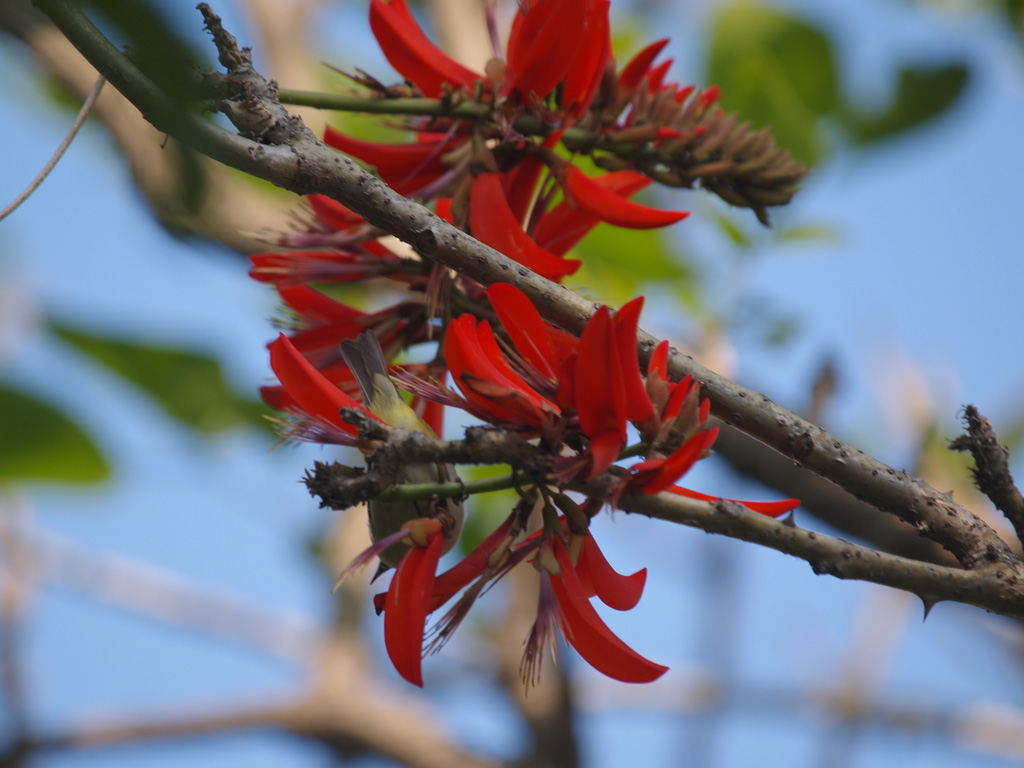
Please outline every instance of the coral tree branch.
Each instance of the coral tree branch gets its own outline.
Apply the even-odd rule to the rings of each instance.
[[[950,448],[960,452],[970,452],[975,462],[973,473],[976,485],[1006,516],[1013,526],[1019,540],[1024,542],[1024,497],[1014,483],[1009,467],[1009,449],[1000,444],[989,420],[971,404],[964,407],[964,418],[967,428],[967,433],[950,442]]]
[[[399,195],[348,158],[326,147],[297,119],[289,115],[276,98],[275,86],[260,76],[225,36],[218,36],[222,59],[232,63],[224,80],[230,97],[217,104],[234,122],[242,136],[182,113],[99,32],[78,7],[63,0],[37,0],[40,7],[93,64],[157,126],[220,161],[299,194],[325,193],[365,217],[367,221],[405,241],[423,254],[485,285],[501,281],[515,285],[528,295],[545,318],[578,335],[597,306],[567,289],[541,277],[449,225],[418,204]],[[997,534],[968,510],[920,480],[868,456],[761,395],[708,370],[682,354],[672,354],[668,369],[675,379],[689,374],[704,384],[715,415],[879,509],[895,515],[950,551],[964,568],[1003,573],[1007,589],[1024,575],[1021,564]],[[640,360],[645,364],[656,343],[649,334],[639,333]],[[214,17],[208,6],[200,5],[209,25]]]
[[[1013,617],[1024,618],[1024,579],[1012,564],[992,563],[973,569],[942,566],[879,552],[838,538],[797,527],[792,520],[779,521],[750,510],[738,503],[721,500],[714,502],[700,501],[665,493],[654,496],[628,492],[621,496],[616,506],[624,510],[755,543],[808,561],[815,573],[872,582],[909,591],[919,595],[928,607],[942,600],[966,603]],[[508,463],[521,476],[523,484],[547,482],[547,459],[540,450],[515,435],[498,430],[473,428],[465,440],[439,441],[406,430],[393,430],[374,455],[373,467],[400,466],[408,463],[431,461],[462,463]],[[355,478],[342,465],[318,463],[306,482],[312,493],[321,497],[323,507],[342,508],[365,501],[394,480],[373,470]],[[621,477],[621,470],[614,468],[593,481],[572,483],[570,488],[598,500],[608,497],[609,485]]]

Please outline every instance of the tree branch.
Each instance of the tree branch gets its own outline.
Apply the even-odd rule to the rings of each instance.
[[[976,485],[1011,522],[1019,540],[1024,544],[1024,497],[1014,483],[1009,467],[1009,449],[1000,444],[990,422],[972,405],[966,405],[964,411],[964,420],[969,432],[950,442],[950,448],[960,452],[970,452],[975,462],[973,474]]]
[[[151,122],[215,159],[299,194],[322,193],[338,200],[373,224],[412,245],[417,251],[485,285],[500,281],[510,283],[525,291],[545,318],[578,335],[597,305],[563,287],[542,278],[433,215],[423,207],[399,195],[344,156],[326,147],[280,105],[273,85],[254,72],[222,38],[222,57],[239,63],[224,77],[234,98],[219,103],[243,136],[182,113],[93,26],[80,9],[63,0],[36,0],[41,8],[112,84],[133,101]],[[716,416],[832,481],[858,498],[896,516],[950,551],[965,568],[979,568],[983,577],[995,569],[1020,580],[1022,567],[1006,543],[983,521],[921,480],[875,460],[759,394],[730,381],[676,352],[670,357],[669,370],[676,379],[690,374],[704,385]],[[645,364],[657,341],[643,331],[638,345],[641,361]]]
[[[970,570],[923,562],[881,552],[796,526],[791,519],[781,522],[729,501],[703,502],[665,493],[654,496],[625,492],[616,503],[617,508],[766,546],[809,562],[815,573],[871,582],[908,591],[920,596],[928,610],[936,601],[949,600],[970,604],[1012,617],[1024,618],[1024,578],[1013,564],[998,562],[980,565]],[[475,463],[507,463],[523,475],[522,484],[551,482],[542,451],[513,435],[496,430],[478,430],[486,435],[464,440],[440,441],[407,430],[393,430],[387,441],[374,452],[374,468],[353,478],[351,470],[338,464],[317,463],[307,483],[311,492],[320,497],[324,506],[340,508],[371,498],[392,483],[394,478],[378,476],[377,466],[401,466],[416,462]],[[624,476],[625,471],[615,467],[591,482],[574,481],[568,488],[596,499],[608,499],[613,484]],[[479,445],[486,443],[490,452],[483,458]],[[513,451],[502,455],[500,446],[507,445]]]

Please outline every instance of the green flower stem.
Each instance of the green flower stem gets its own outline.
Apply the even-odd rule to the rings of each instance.
[[[467,497],[472,495],[510,489],[515,487],[515,479],[513,475],[504,475],[498,477],[466,482],[426,483],[401,485],[387,490],[378,496],[376,500],[388,502]]]
[[[370,97],[348,94],[315,92],[280,88],[277,92],[281,103],[337,111],[478,120],[483,120],[493,123],[493,109],[489,105],[470,100],[452,104],[443,99],[417,98],[390,98]],[[514,129],[524,135],[548,136],[553,129],[534,115],[519,115],[513,122]],[[564,140],[580,147],[593,145],[596,137],[592,132],[578,128],[568,128],[563,135]]]
[[[324,109],[367,113],[462,118],[471,119],[485,117],[491,113],[491,107],[474,101],[466,101],[456,104],[450,104],[440,99],[418,98],[389,98],[367,97],[349,94],[314,92],[280,88],[278,92],[281,103]]]
[[[387,502],[466,497],[473,495],[516,488],[516,477],[510,474],[475,481],[413,484],[406,484],[387,489],[378,496],[376,500]],[[640,455],[645,446],[641,443],[625,448],[620,455],[619,459]]]

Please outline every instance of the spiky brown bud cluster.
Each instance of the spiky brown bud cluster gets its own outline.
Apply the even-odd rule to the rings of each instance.
[[[690,188],[697,184],[733,205],[752,209],[763,224],[769,225],[768,207],[787,204],[797,190],[796,185],[807,173],[807,168],[789,153],[776,145],[769,128],[753,129],[749,121],[740,122],[737,114],[725,112],[714,104],[720,95],[717,86],[698,92],[672,84],[655,89],[637,88],[628,98],[628,104],[618,104],[603,113],[624,111],[631,116],[628,127],[608,127],[581,143],[580,149],[594,154],[597,165],[608,170],[634,169],[667,186]],[[573,140],[567,131],[566,145]]]

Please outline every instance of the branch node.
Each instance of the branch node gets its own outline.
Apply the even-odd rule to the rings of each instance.
[[[1024,543],[1024,498],[1014,483],[1009,467],[1009,449],[1000,444],[990,422],[972,405],[965,405],[964,418],[968,433],[950,441],[950,450],[970,453],[975,463],[972,473],[976,485],[1010,521],[1019,539]]]

